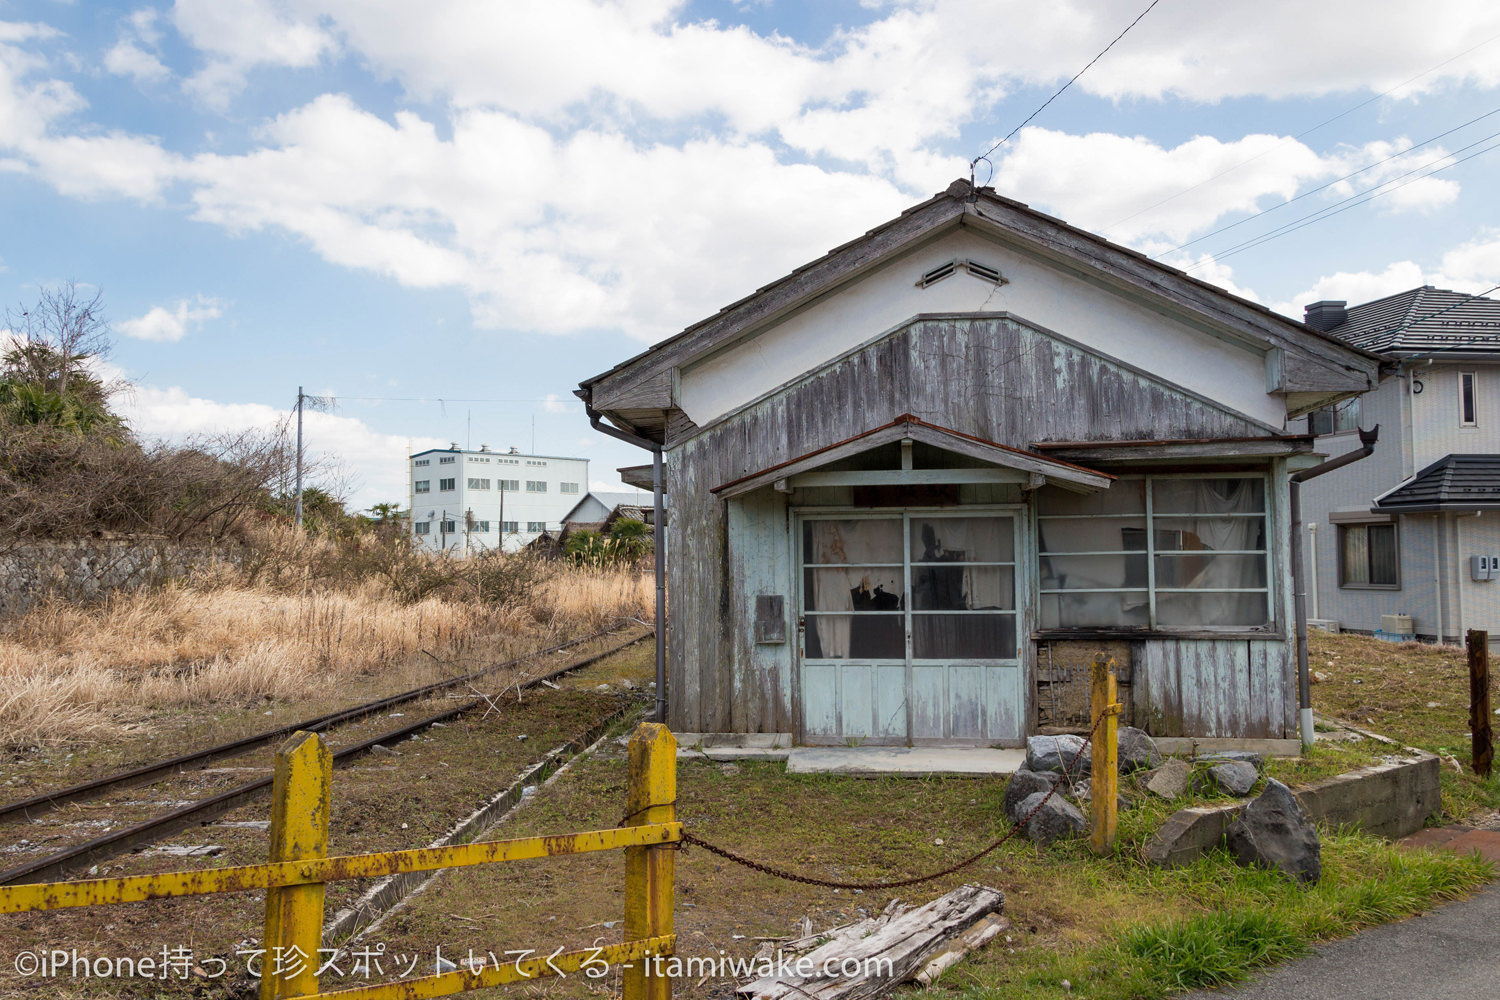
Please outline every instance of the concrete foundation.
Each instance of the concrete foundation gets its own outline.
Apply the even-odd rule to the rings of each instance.
[[[1440,812],[1439,758],[1425,754],[1359,769],[1293,789],[1298,799],[1314,821],[1330,828],[1353,827],[1393,840],[1422,829],[1428,817]],[[1222,843],[1226,828],[1237,818],[1247,802],[1241,800],[1218,807],[1188,807],[1171,816],[1146,847],[1146,859],[1161,867],[1184,866]]]

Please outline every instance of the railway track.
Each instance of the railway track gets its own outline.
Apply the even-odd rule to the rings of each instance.
[[[0,821],[32,818],[59,806],[98,799],[114,791],[143,784],[246,754],[272,744],[299,730],[322,731],[370,717],[376,713],[450,690],[496,672],[606,636],[613,630],[605,630],[475,671],[346,709],[52,792],[0,807]],[[52,881],[169,836],[181,830],[210,821],[270,790],[272,777],[267,775],[156,815],[67,848],[0,871],[0,884]],[[416,721],[338,749],[333,755],[335,767],[348,762],[379,746],[399,742],[430,727],[493,703],[482,695]],[[536,689],[650,638],[652,631],[513,686],[519,691]]]

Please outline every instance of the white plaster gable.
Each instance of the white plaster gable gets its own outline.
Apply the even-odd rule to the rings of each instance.
[[[877,268],[793,314],[707,358],[682,368],[679,381],[679,406],[699,427],[896,328],[919,314],[1007,312],[1036,327],[1054,331],[1099,354],[1133,365],[1167,382],[1202,395],[1248,417],[1278,427],[1285,426],[1286,403],[1266,391],[1265,350],[1216,337],[1040,259],[961,228]],[[961,269],[924,289],[917,284],[923,274],[954,258],[972,260],[998,270],[1007,281],[1001,287]]]

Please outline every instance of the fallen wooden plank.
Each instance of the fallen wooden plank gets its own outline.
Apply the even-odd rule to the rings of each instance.
[[[971,884],[959,888],[914,910],[894,899],[880,915],[783,944],[782,951],[792,953],[811,948],[792,962],[790,972],[762,978],[739,987],[737,992],[754,1000],[869,1000],[889,992],[903,982],[917,978],[938,962],[929,979],[999,932],[1005,924],[986,921],[1003,908],[1004,894],[992,888]],[[984,922],[971,940],[964,936]]]

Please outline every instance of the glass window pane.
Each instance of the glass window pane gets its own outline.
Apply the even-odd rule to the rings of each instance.
[[[1369,582],[1373,584],[1392,586],[1399,584],[1396,525],[1372,525],[1367,528],[1370,561]]]
[[[1141,518],[1111,518],[1041,521],[1039,528],[1039,544],[1044,576],[1047,572],[1046,563],[1071,553],[1137,551],[1142,553],[1146,552],[1145,519]],[[1067,572],[1064,568],[1055,572]]]
[[[1256,512],[1265,512],[1265,479],[1258,477],[1241,479],[1209,478],[1153,479],[1153,512],[1157,515],[1170,513],[1213,514]]]
[[[1209,551],[1264,550],[1264,518],[1256,516],[1231,518],[1165,516],[1154,516],[1153,521],[1156,534],[1155,545],[1158,551]]]
[[[919,659],[1014,659],[1017,655],[1015,615],[1011,614],[980,614],[976,615],[914,615],[913,620],[913,657]]]
[[[913,592],[912,604],[913,610],[959,610],[1014,609],[1014,567],[969,567],[953,565],[949,566],[913,566],[911,571]]]
[[[1343,573],[1343,583],[1348,584],[1366,584],[1370,583],[1369,570],[1368,536],[1365,526],[1345,526],[1340,529],[1343,541],[1342,565]]]
[[[904,615],[852,615],[808,615],[805,637],[807,659],[882,659],[905,660],[905,632]]]
[[[1146,585],[1145,555],[1120,554],[1097,556],[1059,556],[1043,555],[1041,559],[1041,590],[1114,589]]]
[[[1160,588],[1228,589],[1266,586],[1266,557],[1259,555],[1214,555],[1205,552],[1157,556],[1155,585]]]
[[[838,520],[810,519],[804,522],[804,562],[811,564],[901,563],[904,558],[900,519],[879,518]]]
[[[829,569],[809,569],[805,571],[805,610],[817,611],[894,612],[905,608],[903,572],[900,567],[870,567],[852,566]]]
[[[1145,479],[1121,479],[1107,489],[1091,494],[1080,494],[1053,486],[1043,487],[1037,491],[1037,510],[1040,515],[1068,516],[1145,513]]]
[[[1245,627],[1264,626],[1267,622],[1267,599],[1265,594],[1202,594],[1158,593],[1156,603],[1158,625],[1169,627]]]
[[[1042,628],[1089,627],[1128,627],[1149,625],[1149,604],[1147,592],[1142,590],[1137,592],[1117,593],[1074,593],[1055,595],[1042,595],[1040,599],[1040,616]]]
[[[933,517],[912,515],[910,520],[911,530],[911,557],[913,562],[1010,562],[1014,560],[1014,526],[1010,517]]]

